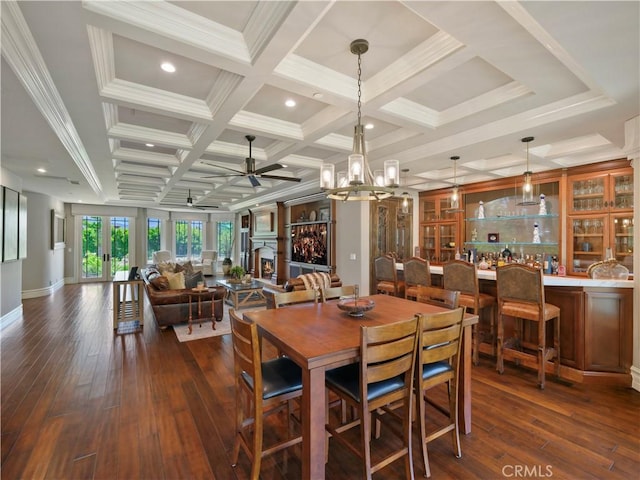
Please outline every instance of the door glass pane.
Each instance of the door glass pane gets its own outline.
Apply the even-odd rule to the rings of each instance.
[[[96,216],[83,216],[82,221],[82,278],[101,278],[103,265],[102,228],[102,217]]]
[[[156,218],[147,218],[147,260],[150,264],[152,262],[152,258],[153,252],[160,250],[161,241],[160,234],[160,219]]]
[[[111,276],[114,276],[117,271],[129,271],[129,219],[126,217],[111,217],[110,221],[111,225]]]
[[[591,264],[604,258],[605,249],[604,234],[604,217],[589,217],[589,218],[572,219],[573,243],[573,247],[572,272],[580,273],[584,273]]]
[[[613,207],[617,209],[622,209],[633,208],[633,179],[632,175],[621,175],[614,178],[614,195],[615,197]]]
[[[200,221],[192,221],[191,224],[191,235],[190,233],[191,245],[190,258],[194,259],[201,257],[202,250],[203,232],[203,223]]]
[[[185,220],[176,220],[176,259],[184,261],[188,258],[188,238],[189,222]]]
[[[440,242],[440,262],[446,262],[455,259],[455,250],[456,246],[455,241],[455,236],[456,224],[445,224],[439,226]]]
[[[604,202],[605,186],[604,182],[606,177],[600,177],[598,178],[575,181],[572,183],[573,205],[573,211],[589,211],[600,210],[605,207]]]

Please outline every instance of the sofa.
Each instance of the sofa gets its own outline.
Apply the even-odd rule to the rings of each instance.
[[[175,264],[168,264],[162,269],[162,264],[149,266],[141,270],[141,275],[149,302],[152,308],[158,326],[163,329],[169,326],[188,322],[189,312],[189,291],[196,286],[197,281],[204,281],[202,272],[189,271],[189,261],[186,266]],[[225,290],[222,286],[208,287],[213,293],[213,301],[202,301],[202,318],[211,318],[212,309],[216,321],[221,321],[224,313],[223,306]],[[197,317],[197,305],[194,297],[193,304],[193,315]],[[185,278],[183,285],[178,281],[180,272]],[[177,283],[185,288],[175,288]],[[171,276],[171,283],[168,281]]]
[[[266,299],[267,308],[275,308],[274,295],[278,293],[295,291],[309,289],[313,288],[317,286],[321,288],[327,288],[342,287],[342,282],[339,276],[334,273],[330,274],[317,272],[317,273],[302,274],[297,277],[287,280],[283,286],[271,285],[263,287],[263,294]]]

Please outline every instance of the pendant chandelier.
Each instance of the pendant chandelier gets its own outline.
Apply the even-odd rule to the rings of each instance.
[[[537,199],[534,198],[534,189],[532,181],[532,171],[530,171],[529,162],[529,143],[534,140],[534,137],[525,137],[520,140],[526,144],[526,170],[524,173],[521,201],[517,203],[517,205],[526,206],[537,205],[538,203]]]
[[[354,128],[353,149],[348,158],[348,172],[338,172],[337,181],[334,177],[334,164],[323,164],[320,173],[320,188],[326,192],[328,198],[346,201],[377,201],[394,196],[393,188],[399,187],[399,160],[384,160],[384,170],[371,172],[367,159],[364,134],[364,128],[361,122],[361,97],[362,93],[361,68],[361,55],[367,52],[369,47],[368,41],[363,39],[356,39],[350,45],[350,51],[358,57],[358,88],[357,123]]]

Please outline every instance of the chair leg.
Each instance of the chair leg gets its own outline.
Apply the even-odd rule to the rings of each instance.
[[[490,315],[491,315],[490,324],[491,344],[492,350],[492,354],[495,358],[496,354],[496,344],[497,340],[496,339],[497,335],[496,330],[496,319],[497,307],[494,302],[491,306],[491,310]]]
[[[546,323],[543,319],[538,322],[538,351],[537,355],[538,359],[538,384],[540,389],[543,390],[545,387],[545,377],[546,357],[545,353],[546,347],[546,329],[545,327]]]
[[[450,421],[454,424],[454,428],[452,431],[452,441],[455,458],[462,458],[458,425],[458,405],[457,382],[455,379],[448,382],[449,406],[449,413]]]
[[[503,348],[503,344],[504,330],[503,320],[501,312],[499,310],[497,318],[497,337],[496,346],[497,352],[496,369],[500,374],[504,374]]]
[[[416,392],[416,403],[417,415],[420,426],[420,438],[422,455],[426,478],[431,476],[428,457],[426,437],[427,437],[425,416],[426,404],[424,396],[424,392],[419,387]]]
[[[245,407],[242,401],[242,393],[236,390],[236,433],[234,445],[232,453],[232,465],[234,468],[237,464],[241,445],[242,427],[244,417],[243,412]]]
[[[556,372],[555,373],[558,380],[560,379],[560,340],[559,342],[560,336],[560,315],[559,313],[555,320],[555,326],[554,347],[556,354],[556,363],[555,368]]]
[[[477,366],[479,363],[479,355],[480,341],[479,322],[474,324],[472,328],[473,344],[473,364]]]
[[[371,464],[371,413],[369,412],[361,411],[361,426],[360,430],[361,434],[362,450],[363,471],[367,480],[371,480],[372,477]]]

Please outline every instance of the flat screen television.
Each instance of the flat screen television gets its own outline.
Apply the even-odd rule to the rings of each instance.
[[[328,246],[328,231],[326,223],[317,223],[319,224],[297,225],[292,226],[291,237],[291,261],[296,262],[328,266],[329,257]]]

